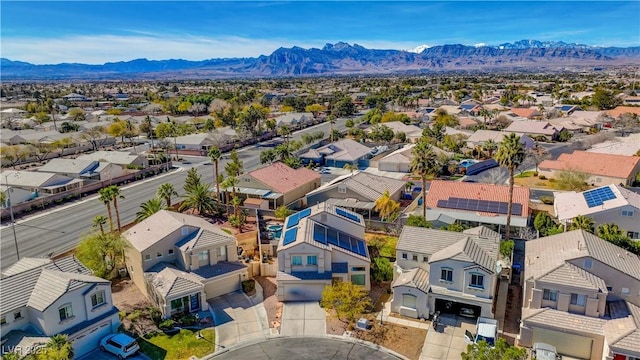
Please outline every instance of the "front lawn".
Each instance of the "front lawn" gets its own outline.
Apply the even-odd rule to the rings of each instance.
[[[185,329],[181,329],[179,333],[173,336],[169,336],[161,332],[152,335],[148,335],[139,339],[141,351],[154,360],[168,360],[187,359],[193,356],[200,358],[205,356],[214,352],[215,348],[215,331],[212,329],[201,330],[202,339],[197,337],[198,331],[194,331]]]
[[[365,233],[365,239],[369,245],[374,238],[379,238],[383,240],[384,244],[380,250],[380,256],[390,258],[395,258],[396,254],[396,247],[398,240],[398,236],[392,236],[373,233]]]

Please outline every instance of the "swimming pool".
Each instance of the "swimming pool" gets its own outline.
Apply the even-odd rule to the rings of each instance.
[[[479,161],[472,159],[465,159],[460,162],[460,166],[467,168],[471,166],[472,165],[476,164]]]
[[[268,225],[266,229],[267,229],[268,232],[272,234],[274,239],[279,239],[281,235],[283,226],[281,225],[273,224],[275,225]]]

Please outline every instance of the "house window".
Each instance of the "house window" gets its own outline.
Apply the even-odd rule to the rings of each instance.
[[[62,307],[59,308],[59,313],[60,321],[63,321],[69,319],[73,317],[72,306],[71,304],[67,304]]]
[[[639,239],[640,237],[640,233],[638,232],[629,231],[628,233],[627,231],[627,236],[631,238],[632,239]]]
[[[557,302],[558,292],[559,291],[554,290],[544,289],[543,292],[543,300]]]
[[[418,261],[418,256],[417,254],[413,254],[412,256],[412,260],[414,261]]]
[[[244,182],[248,182],[246,183],[251,182],[251,179],[249,178],[244,178]]]
[[[471,274],[471,280],[470,285],[471,287],[480,288],[484,288],[484,276],[480,274]]]
[[[169,249],[168,252],[168,254],[169,256],[174,254],[174,250],[173,249]]]
[[[301,256],[296,255],[291,257],[291,262],[292,266],[302,266],[302,256]]]
[[[189,228],[185,226],[186,227],[182,227],[181,229],[181,233],[184,237],[184,235],[188,235],[189,233]]]
[[[355,275],[351,275],[351,282],[356,285],[359,285],[364,286],[365,284],[365,275],[363,274],[353,274]]]
[[[162,252],[157,252],[157,258],[159,258],[163,257],[163,256]]]
[[[423,256],[423,262],[428,262],[428,256]]]
[[[573,305],[581,306],[585,306],[586,302],[586,295],[578,294],[571,294],[570,304]]]
[[[217,248],[217,257],[219,258],[226,257],[227,253],[226,252],[226,246],[222,246]]]
[[[344,185],[338,185],[338,193],[342,193],[342,194],[346,193],[346,186]]]
[[[3,325],[7,324],[6,317],[4,317],[4,316],[0,318],[0,325]]]
[[[145,254],[145,261],[149,261],[151,258],[150,254]]]
[[[199,253],[198,254],[198,260],[201,261],[207,261],[209,256],[208,253],[208,251],[203,251]]]
[[[366,268],[363,266],[353,266],[355,267],[351,267],[351,271],[354,272],[365,271]]]
[[[629,210],[622,210],[622,216],[633,217],[633,211]]]
[[[317,266],[317,256],[315,255],[311,255],[307,256],[307,265]]]
[[[629,288],[622,287],[624,288],[621,289],[621,293],[624,295],[629,295],[630,291]]]
[[[92,295],[91,298],[92,307],[96,307],[101,305],[105,303],[105,292],[103,291],[99,291]]]
[[[19,312],[15,312],[14,315],[14,320],[17,320],[22,318],[22,314],[21,311],[17,311]]]
[[[442,268],[441,271],[441,281],[443,281],[452,282],[453,276],[453,270],[448,268]]]
[[[408,259],[408,254],[406,253],[402,253],[402,258],[404,259]]]
[[[593,264],[592,263],[592,259],[588,258],[584,260],[584,265],[585,269],[591,269]]]
[[[416,302],[417,297],[415,295],[409,294],[403,294],[402,298],[403,300],[403,305],[401,306],[412,309],[416,309],[416,305],[417,301]]]

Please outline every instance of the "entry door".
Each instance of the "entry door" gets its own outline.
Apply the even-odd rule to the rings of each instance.
[[[194,311],[196,312],[200,310],[200,293],[198,293],[190,295],[190,309],[193,313]]]

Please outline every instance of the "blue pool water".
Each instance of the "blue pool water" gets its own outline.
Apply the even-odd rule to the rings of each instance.
[[[273,234],[273,238],[276,239],[280,238],[282,231],[283,226],[281,225],[271,225],[267,226],[267,231]]]
[[[465,159],[460,162],[460,166],[467,168],[474,164],[478,162],[477,160],[471,159]]]

